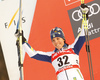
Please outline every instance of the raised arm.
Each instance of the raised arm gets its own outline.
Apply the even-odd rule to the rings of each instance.
[[[23,45],[24,50],[25,50],[30,57],[41,61],[50,62],[51,64],[51,58],[52,52],[48,52],[36,51],[25,41]]]
[[[22,33],[22,45],[25,51],[25,53],[26,51],[29,56],[30,57],[41,61],[50,62],[51,64],[51,56],[53,52],[48,52],[36,51],[29,45],[25,37],[24,38],[23,30]],[[15,35],[17,38],[19,35],[19,34],[18,30],[16,30]]]
[[[79,55],[79,51],[80,51],[85,41],[85,37],[84,26],[84,21],[82,21],[81,31],[78,35],[73,44],[71,45],[75,53]],[[85,5],[83,4],[81,5],[82,15],[84,10],[86,13],[85,12],[86,15],[86,19],[87,17],[86,22],[88,26],[88,14],[89,8]]]

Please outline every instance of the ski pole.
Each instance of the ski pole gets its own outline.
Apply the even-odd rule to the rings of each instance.
[[[20,60],[18,61],[19,69],[20,70],[20,78],[21,78],[21,80],[24,80],[24,71],[23,71],[23,51],[22,51],[22,0],[20,0],[20,5],[19,5],[19,20],[17,24],[16,33],[15,34],[19,36],[17,37],[16,45],[17,45],[17,51],[18,51],[18,60]],[[17,33],[17,34],[16,33]]]
[[[83,14],[84,24],[85,35],[86,41],[86,48],[88,59],[89,68],[90,74],[90,79],[93,80],[94,80],[93,70],[92,61],[90,48],[89,38],[88,31],[88,26],[86,16],[86,14]]]
[[[20,52],[20,60],[21,66],[20,67],[21,73],[21,77],[20,75],[21,79],[21,80],[25,80],[24,79],[23,66],[23,57],[22,44],[22,0],[20,0],[20,7],[19,16],[20,16],[19,20],[20,18],[19,23],[19,32],[20,36],[19,34],[19,40]]]
[[[89,39],[88,30],[88,26],[85,12],[81,12],[84,14],[82,14],[83,18],[82,23],[84,26],[85,33],[86,43],[86,48],[88,59],[89,69],[90,75],[90,79],[93,80],[94,80],[93,70],[92,61],[90,48]],[[81,0],[81,4],[84,4],[84,0]]]

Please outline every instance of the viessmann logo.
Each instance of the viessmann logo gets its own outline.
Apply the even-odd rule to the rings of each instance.
[[[87,4],[90,10],[89,15],[90,19],[89,17],[88,31],[89,29],[88,33],[90,37],[90,40],[95,38],[100,37],[100,21],[99,23],[100,19],[100,2],[98,0],[94,0],[96,1],[93,1]],[[73,33],[74,31],[74,35],[76,38],[78,34],[81,30],[82,16],[82,14],[79,8],[79,7],[72,9],[68,11],[70,19],[72,25]]]

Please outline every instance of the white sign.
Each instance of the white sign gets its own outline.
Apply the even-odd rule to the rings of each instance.
[[[3,51],[3,53],[7,69],[9,78],[9,80],[19,80],[20,76],[20,74],[18,64],[18,56],[16,44],[16,36],[15,38],[14,34],[16,30],[17,23],[19,18],[19,1],[21,0],[5,0],[1,2],[0,3],[0,40]],[[24,34],[28,41],[28,39],[29,35],[31,26],[33,20],[34,10],[35,12],[36,1],[38,0],[23,0],[22,5],[22,28],[25,34]]]

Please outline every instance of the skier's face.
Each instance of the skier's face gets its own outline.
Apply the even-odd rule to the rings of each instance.
[[[64,39],[63,39],[59,37],[56,37],[52,39],[52,42],[55,48],[57,48],[59,50],[63,47],[64,43]]]

